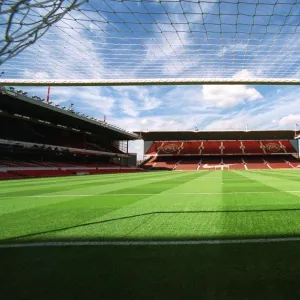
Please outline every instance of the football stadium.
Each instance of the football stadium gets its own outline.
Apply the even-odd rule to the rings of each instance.
[[[300,4],[298,0],[261,1],[257,0],[84,0],[5,0],[0,3],[0,299],[16,300],[55,299],[211,299],[300,299],[300,185],[299,130],[300,38]],[[138,143],[142,149],[132,147]]]
[[[1,240],[0,244],[3,291],[11,299],[53,298],[56,294],[60,299],[71,299],[75,294],[80,298],[102,295],[106,299],[141,297],[146,298],[193,298],[201,294],[206,299],[224,298],[229,299],[249,295],[279,299],[296,296],[288,288],[298,277],[299,226],[300,167],[298,144],[293,130],[261,131],[191,131],[129,132],[101,121],[94,120],[32,98],[22,92],[3,88],[1,92],[1,193]],[[128,140],[144,139],[145,160],[137,166],[136,155],[128,153]],[[256,291],[252,290],[253,285],[262,286]]]

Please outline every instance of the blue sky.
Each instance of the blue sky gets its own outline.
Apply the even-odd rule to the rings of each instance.
[[[263,1],[247,0],[241,3],[235,0],[220,1],[212,0],[200,1],[192,0],[179,2],[175,0],[164,1],[106,0],[101,1],[91,0],[65,16],[55,24],[40,40],[17,56],[0,65],[0,71],[5,71],[4,78],[43,79],[69,79],[166,78],[193,77],[256,78],[300,78],[299,60],[300,54],[300,5],[294,0]],[[247,124],[249,129],[294,129],[295,123],[300,123],[300,110],[299,87],[293,86],[143,86],[121,87],[51,87],[51,101],[63,105],[74,103],[75,110],[102,119],[106,114],[108,122],[130,130],[180,130],[197,128],[204,130],[244,129]],[[49,8],[31,10],[25,19],[30,27],[31,21],[39,21]],[[32,94],[45,98],[47,87],[28,87],[23,89]],[[16,35],[22,12],[15,15],[11,31],[11,35]],[[7,15],[0,15],[0,33],[3,37]],[[141,144],[137,143],[132,145],[132,151],[136,150],[140,152]],[[1,39],[0,46],[5,42]]]

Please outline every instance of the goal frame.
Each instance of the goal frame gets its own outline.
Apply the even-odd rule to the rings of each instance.
[[[38,79],[0,79],[0,86],[9,86],[7,85],[16,86],[128,86],[151,85],[300,85],[300,79],[288,78],[249,78],[238,78],[240,79],[231,78],[159,78],[153,79],[108,79],[86,80],[76,79],[72,80],[58,79],[52,80],[44,79],[46,80]]]

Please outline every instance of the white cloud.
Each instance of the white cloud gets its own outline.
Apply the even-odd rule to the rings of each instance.
[[[203,86],[202,95],[204,101],[214,105],[218,107],[225,108],[232,107],[238,104],[242,103],[246,101],[253,101],[260,100],[264,97],[254,88],[250,88],[245,86],[238,86],[220,85],[218,86],[208,85]]]
[[[128,98],[122,98],[120,101],[120,107],[123,112],[124,113],[128,115],[133,117],[137,117],[139,114],[138,108],[135,102],[132,100]]]
[[[219,108],[228,108],[233,107],[239,104],[255,101],[262,100],[263,96],[253,87],[249,87],[244,85],[205,85],[203,86],[178,86],[172,89],[163,96],[163,101],[172,107],[179,107],[186,110],[190,107],[190,111],[200,110],[204,111],[208,109]],[[242,76],[250,73],[246,70],[236,76]]]
[[[290,114],[280,119],[278,123],[281,126],[295,126],[295,124],[299,124],[300,126],[300,114]]]
[[[90,26],[88,32],[83,20],[81,12],[74,10],[66,15],[63,19],[52,25],[43,38],[42,38],[17,57],[17,60],[20,71],[23,70],[22,78],[37,79],[80,79],[104,77],[107,72],[97,45],[89,38],[89,34],[94,31]],[[87,11],[84,17],[99,17],[98,13]],[[115,70],[109,70],[111,74],[115,74]],[[98,32],[97,37],[99,38],[102,34]]]
[[[57,104],[65,102],[69,102],[74,104],[75,110],[84,113],[87,109],[86,113],[91,110],[99,114],[102,118],[102,114],[111,115],[116,103],[115,99],[112,96],[103,94],[104,91],[103,88],[95,87],[51,87],[50,96],[50,100]],[[44,98],[46,98],[47,88],[43,87],[44,88],[31,88],[23,89],[28,91],[31,95],[35,94],[39,94]]]
[[[102,96],[98,94],[99,95],[89,95],[93,97],[85,97],[84,103],[91,107],[93,109],[98,109],[98,113],[102,113],[107,115],[111,115],[112,113],[112,109],[114,108],[115,100],[114,98],[105,96]]]
[[[199,69],[203,68],[201,59],[194,60],[195,56],[190,56],[190,47],[193,51],[193,46],[198,45],[199,41],[191,31],[191,24],[201,24],[203,21],[203,13],[208,15],[213,10],[217,8],[215,4],[217,0],[213,0],[205,3],[201,3],[200,7],[191,2],[184,2],[184,11],[188,13],[188,18],[184,15],[178,13],[176,14],[170,14],[167,19],[162,15],[158,21],[152,25],[153,29],[153,32],[157,32],[157,23],[160,25],[158,30],[163,32],[163,34],[159,33],[155,34],[153,38],[148,42],[146,47],[147,53],[142,64],[146,67],[150,62],[150,69],[151,67],[151,63],[159,63],[162,76],[177,76],[191,69],[194,69],[199,66]],[[178,11],[183,11],[182,4],[177,1],[170,1],[163,4],[165,10]],[[223,48],[219,51],[222,52]],[[149,73],[151,74],[151,68]],[[202,42],[200,38],[200,43]]]
[[[156,116],[154,115],[149,117],[139,118],[130,117],[122,118],[115,118],[112,120],[113,124],[131,131],[161,131],[159,130],[166,131],[171,130],[175,131],[186,130],[193,130],[198,126],[210,120],[211,115],[195,114],[190,115],[182,114],[181,115],[179,111],[176,115],[170,115],[166,114],[162,116]]]
[[[201,102],[202,98],[202,87],[198,86],[178,86],[174,87],[168,92],[163,96],[165,102],[166,102],[171,106],[173,106],[185,104],[196,104]]]
[[[152,89],[150,88],[134,86],[130,86],[128,87],[117,87],[113,88],[117,95],[118,101],[121,109],[127,115],[136,117],[141,113],[139,112],[153,110],[157,108],[161,105],[161,100],[151,94]]]
[[[247,123],[247,119],[241,115],[236,115],[238,116],[232,116],[229,118],[223,119],[221,115],[218,120],[212,122],[205,127],[205,130],[221,130],[219,131],[226,130],[245,130]]]
[[[206,102],[220,108],[228,108],[233,107],[241,103],[250,102],[264,99],[263,97],[255,88],[242,85],[204,85],[202,91],[202,99]],[[235,79],[243,79],[252,78],[256,77],[248,70],[244,69],[235,74],[233,77]]]
[[[300,114],[293,114],[293,111],[299,111],[300,101],[297,97],[299,89],[298,87],[294,88],[289,92],[287,92],[283,95],[280,94],[280,96],[276,94],[276,87],[274,87],[274,93],[271,93],[259,107],[256,106],[251,108],[246,105],[239,111],[234,113],[220,114],[220,118],[216,119],[206,126],[205,129],[212,130],[210,129],[220,130],[224,129],[245,128],[246,124],[250,130],[279,129],[293,129],[296,123],[300,122]]]
[[[36,72],[28,70],[24,71],[24,77],[27,78],[44,79],[50,79],[50,76],[48,72]]]
[[[246,79],[253,78],[255,77],[252,72],[248,71],[250,70],[243,69],[243,70],[237,72],[233,77],[235,79]]]

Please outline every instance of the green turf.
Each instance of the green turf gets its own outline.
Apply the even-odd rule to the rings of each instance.
[[[300,236],[300,171],[272,171],[261,171],[158,172],[54,178],[32,179],[0,182],[0,243],[26,243],[31,241],[86,240],[158,240],[243,239],[247,238]],[[296,282],[300,277],[300,263],[298,257],[300,242],[286,242],[273,244],[166,246],[140,246],[41,248],[0,249],[0,281],[4,287],[0,292],[0,297],[5,299],[198,299],[299,299],[300,287]]]

